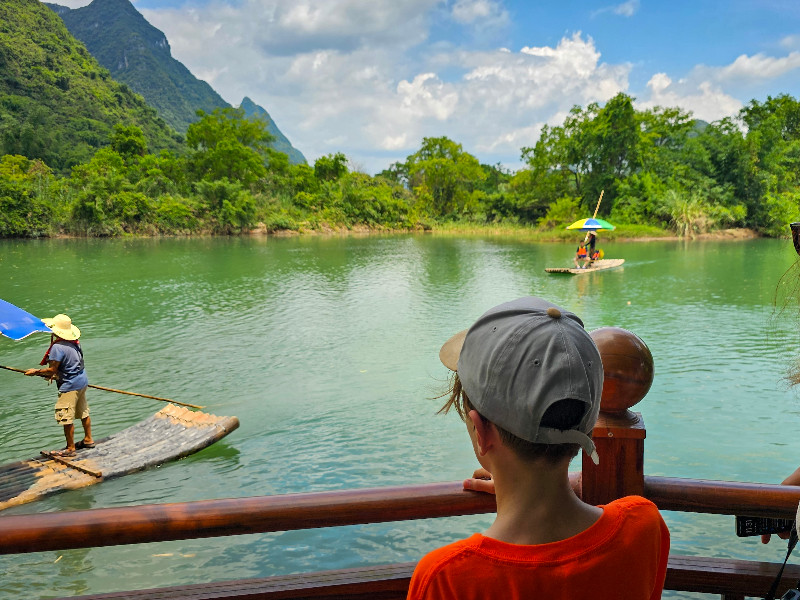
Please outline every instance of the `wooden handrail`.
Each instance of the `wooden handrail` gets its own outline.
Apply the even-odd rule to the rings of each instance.
[[[269,532],[493,512],[497,509],[492,495],[463,491],[461,482],[408,486],[228,499],[83,510],[0,517],[0,554],[8,554],[91,547]]]
[[[688,479],[666,477],[646,476],[644,480],[644,496],[654,502],[661,510],[763,517],[773,517],[794,519],[800,499],[800,487],[769,484]]]
[[[496,508],[493,496],[463,490],[460,482],[409,486],[174,503],[0,517],[0,554],[8,554],[269,532],[494,512]],[[800,488],[766,484],[695,480],[652,476],[645,478],[645,494],[663,510],[756,516],[793,517],[800,497]],[[580,489],[580,475],[574,472],[571,476],[573,488]]]

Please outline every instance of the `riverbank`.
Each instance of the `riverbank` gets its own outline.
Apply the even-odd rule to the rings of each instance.
[[[375,228],[364,226],[348,227],[325,227],[318,229],[284,230],[270,231],[262,224],[249,232],[252,235],[266,235],[278,237],[291,237],[307,235],[334,236],[366,235],[405,233],[426,233],[431,235],[454,236],[494,236],[512,237],[539,242],[573,242],[582,235],[581,231],[564,229],[538,230],[530,226],[515,224],[491,224],[459,223],[455,222],[406,230]],[[688,238],[682,238],[671,231],[645,225],[620,225],[613,231],[599,231],[598,235],[605,241],[626,241],[729,240],[744,240],[762,237],[752,229],[742,228],[732,228],[696,234]]]

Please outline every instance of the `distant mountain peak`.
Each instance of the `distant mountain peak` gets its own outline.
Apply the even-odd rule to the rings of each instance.
[[[244,112],[246,117],[262,119],[266,123],[268,131],[276,138],[269,144],[274,150],[285,153],[289,157],[289,161],[293,164],[303,164],[307,163],[306,159],[300,151],[293,147],[291,143],[286,136],[282,133],[266,110],[252,101],[249,97],[245,96],[239,106]]]

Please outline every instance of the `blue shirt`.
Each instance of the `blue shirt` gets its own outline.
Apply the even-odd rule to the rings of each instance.
[[[85,371],[83,357],[81,351],[72,343],[64,341],[58,341],[51,347],[48,361],[58,361],[59,365],[57,375],[58,392],[67,392],[81,389],[88,386],[88,378]]]

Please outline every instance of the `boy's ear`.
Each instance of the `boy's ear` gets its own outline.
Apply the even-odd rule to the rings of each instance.
[[[477,447],[481,456],[485,455],[497,442],[498,432],[492,423],[484,420],[476,410],[472,410],[468,413],[468,417],[472,423],[475,432]]]

